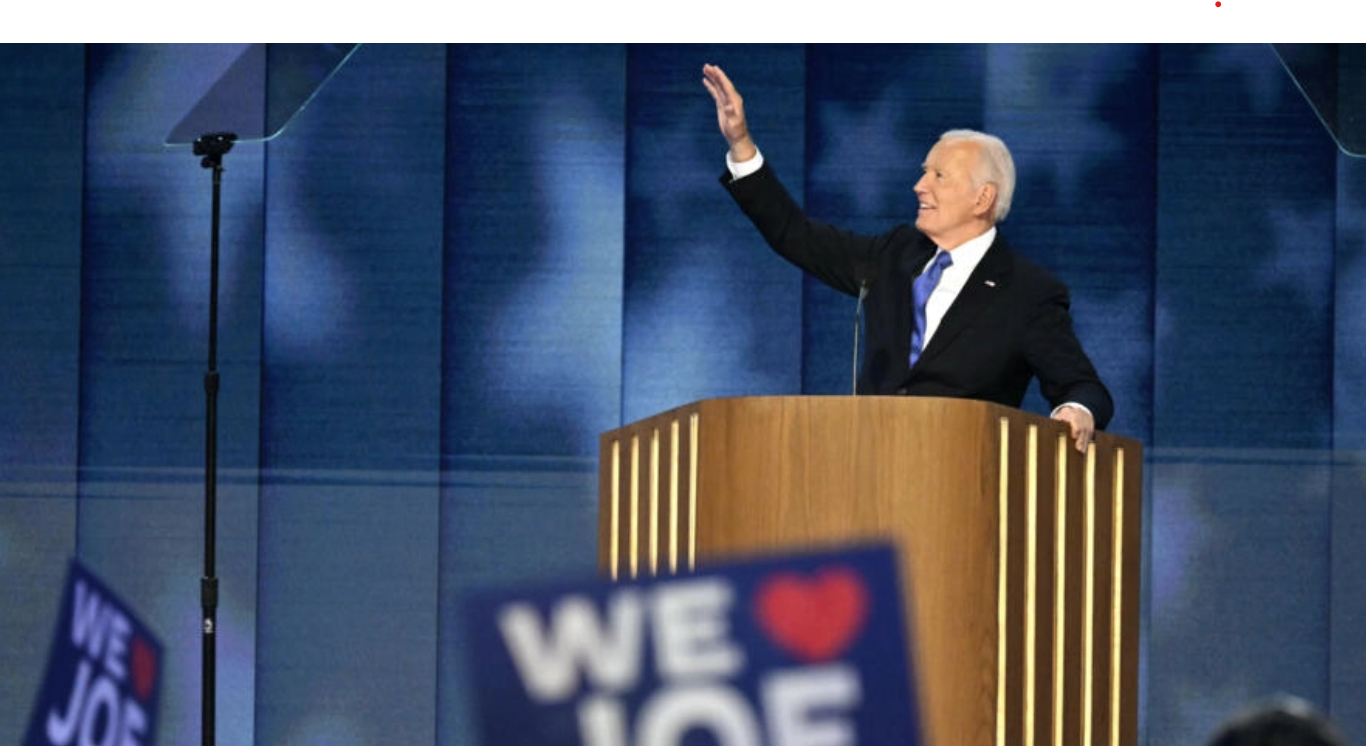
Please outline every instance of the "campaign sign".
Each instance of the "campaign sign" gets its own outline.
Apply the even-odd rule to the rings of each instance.
[[[895,558],[892,549],[883,547],[715,566],[690,574],[619,583],[600,581],[525,592],[471,593],[466,605],[474,683],[485,746],[853,746],[857,744],[919,745]]]
[[[72,561],[42,689],[32,712],[24,746],[151,746],[155,741],[162,647],[147,627],[91,573]]]

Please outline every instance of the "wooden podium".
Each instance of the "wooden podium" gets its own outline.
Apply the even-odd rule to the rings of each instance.
[[[931,746],[1134,745],[1137,725],[1141,443],[1100,432],[1086,455],[1076,452],[1064,424],[999,405],[967,400],[903,397],[759,397],[699,401],[604,434],[600,443],[600,564],[614,579],[684,571],[717,558],[889,539],[899,546],[912,662],[927,743]]]

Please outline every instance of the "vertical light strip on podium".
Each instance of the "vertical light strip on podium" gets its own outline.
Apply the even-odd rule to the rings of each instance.
[[[639,465],[640,455],[639,436],[633,434],[631,441],[631,466],[630,507],[629,514],[630,518],[628,563],[629,577],[633,579],[638,576],[639,558],[639,478],[640,470]]]
[[[694,570],[696,565],[697,512],[699,445],[700,417],[698,413],[692,413],[690,417],[690,425],[689,504],[689,537],[688,570]]]
[[[1035,740],[1036,671],[1037,599],[1037,572],[1038,466],[1038,429],[1035,424],[1028,427],[1026,459],[1027,529],[1026,535],[1027,549],[1025,614],[1026,622],[1025,649],[1024,742],[1025,746],[1032,746]]]
[[[1092,746],[1094,679],[1092,668],[1094,664],[1095,563],[1096,543],[1095,539],[1096,463],[1096,447],[1094,443],[1087,450],[1084,504],[1084,519],[1085,523],[1083,619],[1084,629],[1083,647],[1082,722],[1082,737],[1081,746]]]
[[[612,452],[611,456],[610,515],[609,573],[612,580],[617,580],[619,575],[620,561],[620,507],[621,503],[620,470],[621,449],[619,440],[613,440],[611,446]]]
[[[1066,599],[1067,542],[1066,538],[1068,433],[1059,433],[1056,444],[1055,513],[1054,588],[1055,609],[1053,647],[1054,659],[1052,693],[1053,710],[1052,717],[1053,743],[1059,746],[1063,743],[1065,706]]]
[[[649,535],[647,544],[649,555],[649,571],[652,576],[658,574],[659,537],[659,431],[657,427],[652,431],[649,467],[649,519],[648,523]]]
[[[1009,419],[1001,416],[999,423],[998,563],[997,614],[996,738],[996,746],[1006,746],[1007,694],[1006,680],[1008,608],[1007,604],[1009,564],[1008,560],[1009,538]]]
[[[1124,450],[1120,448],[1115,451],[1113,492],[1112,545],[1111,563],[1113,576],[1111,597],[1110,674],[1110,743],[1114,746],[1120,745],[1121,729],[1121,700],[1122,616],[1124,541],[1124,513],[1125,509],[1124,490]]]
[[[679,533],[680,529],[679,522],[679,444],[680,428],[678,420],[674,419],[670,424],[670,435],[669,502],[670,506],[669,529],[669,573],[678,573]]]

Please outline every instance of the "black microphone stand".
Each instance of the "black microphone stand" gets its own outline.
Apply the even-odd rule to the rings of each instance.
[[[853,360],[851,394],[855,396],[858,394],[858,385],[860,354],[860,341],[864,310],[864,304],[869,288],[869,280],[861,280],[854,321],[853,338]]]
[[[218,282],[222,158],[232,147],[238,136],[232,133],[205,134],[194,141],[193,151],[196,156],[202,156],[201,166],[212,170],[212,208],[208,347],[207,371],[204,378],[206,402],[205,517],[205,547],[204,574],[201,580],[201,600],[203,611],[202,644],[202,741],[204,746],[213,746],[215,738],[216,644],[216,611],[218,600],[218,580],[215,573],[217,417],[217,396],[219,389],[219,373],[217,368]]]
[[[870,261],[856,261],[854,269],[855,279],[859,286],[853,333],[853,352],[851,394],[857,397],[860,362],[860,340],[863,323],[865,300],[868,296],[869,290],[876,278],[875,267]]]

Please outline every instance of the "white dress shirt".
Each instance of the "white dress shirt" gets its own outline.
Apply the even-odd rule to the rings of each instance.
[[[951,305],[965,286],[967,281],[997,236],[994,226],[985,233],[962,244],[948,252],[953,262],[942,270],[939,282],[926,303],[926,325],[921,350],[928,348],[931,339]],[[921,269],[921,274],[944,249],[940,248]]]

